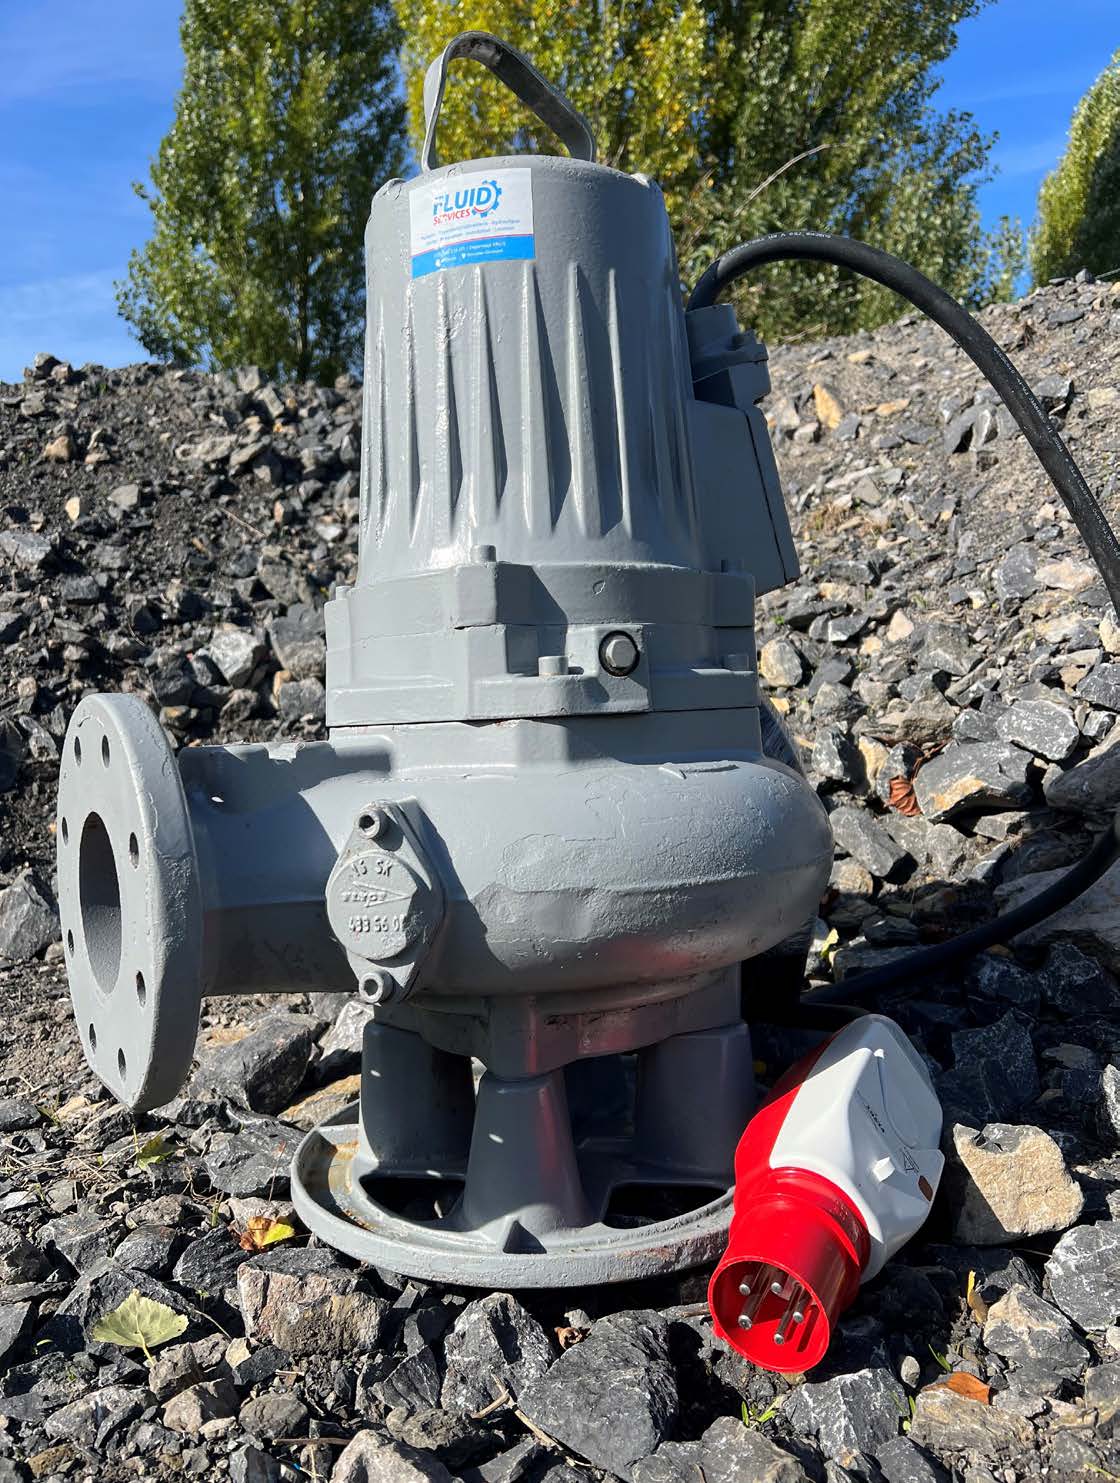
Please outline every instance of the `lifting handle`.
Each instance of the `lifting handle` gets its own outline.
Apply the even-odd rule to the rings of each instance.
[[[596,161],[596,145],[588,124],[563,95],[544,78],[526,57],[501,39],[483,31],[466,31],[454,38],[428,68],[424,82],[424,103],[426,131],[421,160],[422,171],[427,172],[436,167],[435,136],[450,63],[460,58],[481,62],[558,136],[573,158],[592,162]]]

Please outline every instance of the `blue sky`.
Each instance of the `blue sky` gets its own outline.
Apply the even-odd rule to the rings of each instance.
[[[146,178],[147,165],[170,121],[180,72],[177,0],[0,0],[0,184],[7,227],[0,235],[0,380],[17,380],[37,350],[48,350],[77,364],[90,360],[114,366],[144,357],[116,312],[112,284],[125,270],[129,251],[147,236],[149,213],[131,191],[132,180]],[[1068,0],[1058,9],[1051,0],[995,0],[995,4],[961,28],[960,46],[945,68],[940,102],[974,112],[982,128],[1002,135],[993,158],[1001,173],[981,194],[984,217],[991,224],[1004,212],[1030,220],[1041,177],[1062,153],[1071,109],[1120,44],[1120,0]]]

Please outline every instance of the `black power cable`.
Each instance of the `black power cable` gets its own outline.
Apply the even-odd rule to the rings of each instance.
[[[938,944],[917,950],[876,968],[809,993],[800,1000],[803,1005],[858,1004],[877,998],[888,990],[917,983],[955,967],[988,948],[1004,942],[1058,912],[1086,891],[1120,858],[1120,814],[1111,828],[1098,838],[1082,860],[1065,872],[1060,878],[1022,904],[979,927]]]
[[[885,252],[853,239],[806,231],[772,234],[740,245],[720,257],[702,274],[687,303],[689,311],[712,305],[721,291],[756,267],[780,261],[805,260],[824,262],[851,270],[898,293],[945,330],[969,356],[1003,400],[1038,457],[1067,508],[1094,559],[1116,611],[1120,615],[1120,545],[1105,514],[1062,439],[1017,368],[990,335],[956,300],[911,266]]]
[[[1001,397],[1039,459],[1087,545],[1116,611],[1120,615],[1120,543],[1099,503],[1055,427],[1014,364],[984,328],[958,302],[912,266],[883,251],[856,240],[815,232],[775,233],[741,245],[722,255],[703,273],[688,301],[688,311],[710,307],[725,288],[755,268],[780,261],[801,260],[822,262],[853,271],[899,294],[941,327],[962,348]],[[952,968],[989,947],[1003,943],[1066,906],[1097,881],[1120,856],[1120,814],[1110,829],[1100,837],[1084,858],[1057,881],[1020,906],[971,931],[804,996],[800,1005],[816,1013],[837,1002],[860,1004]]]

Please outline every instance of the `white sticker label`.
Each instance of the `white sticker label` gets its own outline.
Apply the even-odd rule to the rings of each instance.
[[[445,176],[435,183],[414,185],[409,197],[410,213],[412,278],[418,278],[449,267],[503,260],[527,260],[535,257],[531,169],[515,168],[485,173]]]

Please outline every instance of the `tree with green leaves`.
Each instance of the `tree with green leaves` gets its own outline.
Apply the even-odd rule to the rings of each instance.
[[[1052,277],[1070,275],[1084,268],[1099,274],[1120,269],[1120,50],[1078,105],[1073,116],[1067,149],[1056,168],[1044,180],[1039,193],[1038,216],[1031,243],[1031,261],[1035,283],[1043,283]]]
[[[360,361],[364,316],[362,237],[372,191],[403,165],[404,118],[395,69],[399,34],[388,0],[186,0],[180,31],[186,68],[173,122],[151,167],[151,187],[135,187],[154,215],[154,235],[130,260],[127,279],[118,286],[118,306],[145,348],[156,358],[217,367],[255,363],[272,375],[326,381]]]
[[[411,135],[417,154],[424,135],[422,86],[426,67],[454,35],[463,30],[486,30],[517,46],[549,80],[557,85],[591,124],[602,162],[627,170],[643,170],[656,177],[671,201],[696,180],[696,123],[708,77],[706,16],[701,0],[645,0],[615,6],[572,0],[398,0],[397,11],[404,29],[404,66]],[[438,143],[442,162],[513,152],[551,153],[561,149],[554,135],[497,80],[477,64],[460,62],[454,67],[441,112]]]
[[[1028,246],[1020,219],[1003,215],[987,239],[987,263],[984,281],[979,297],[982,303],[1010,302],[1019,296],[1019,283],[1028,270]]]
[[[399,0],[411,134],[421,139],[423,68],[455,32],[469,27],[493,31],[521,47],[590,119],[606,162],[656,176],[666,191],[686,278],[694,279],[714,254],[738,241],[772,230],[810,228],[859,236],[907,258],[967,302],[981,302],[1002,271],[980,229],[975,190],[985,171],[990,144],[963,113],[936,110],[937,69],[956,45],[957,26],[990,0],[648,0],[618,8],[569,0]],[[882,322],[898,313],[898,302],[885,290],[823,265],[765,269],[739,288],[744,315],[767,335],[844,332]],[[477,70],[452,78],[441,119],[441,148],[446,159],[557,145],[494,80]]]

